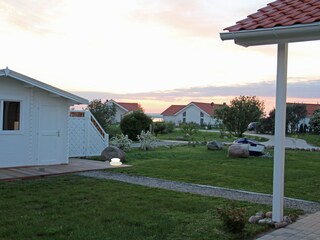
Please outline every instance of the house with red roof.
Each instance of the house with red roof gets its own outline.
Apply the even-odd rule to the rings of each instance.
[[[304,119],[301,119],[298,125],[300,127],[301,124],[309,125],[310,119],[316,110],[320,110],[320,105],[319,103],[315,104],[303,103],[287,103],[287,107],[289,105],[296,105],[294,104],[302,105],[306,106],[307,115],[306,116]]]
[[[166,122],[174,122],[177,126],[181,123],[186,123],[193,122],[202,125],[213,125],[217,123],[217,118],[216,120],[213,116],[215,109],[223,105],[212,103],[190,102],[189,104],[185,105],[172,105],[160,114],[163,115],[163,120]]]
[[[112,99],[108,101],[107,105],[112,105],[113,103],[116,109],[116,113],[114,118],[114,122],[117,123],[119,123],[123,117],[125,115],[134,111],[142,110],[142,107],[137,103],[136,103],[118,102]]]

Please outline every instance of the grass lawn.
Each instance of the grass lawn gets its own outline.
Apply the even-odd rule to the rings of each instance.
[[[226,142],[233,142],[238,137],[234,137],[230,135],[229,134],[227,138],[221,138],[219,132],[199,131],[193,136],[195,141],[205,141],[216,140]],[[183,136],[184,136],[183,132],[179,129],[175,129],[175,131],[171,133],[165,134],[158,134],[157,137],[158,139],[165,140],[183,140]],[[261,137],[253,136],[249,136],[249,138],[254,139],[258,141],[263,142],[267,141],[268,139]]]
[[[160,148],[150,151],[144,152],[137,149],[133,149],[127,153],[126,163],[134,165],[130,168],[116,169],[114,171],[135,175],[139,175],[165,179],[218,186],[264,193],[272,193],[273,169],[273,158],[252,157],[245,159],[238,159],[228,158],[226,148],[221,151],[208,151],[205,146],[199,146],[195,147],[187,146],[182,147],[166,148]],[[285,196],[290,197],[320,202],[320,180],[319,176],[320,168],[320,152],[292,151],[286,151],[285,176]]]
[[[88,240],[93,239],[114,240],[157,239],[161,240],[170,239],[249,239],[268,228],[264,226],[252,225],[247,223],[243,234],[230,234],[223,228],[222,223],[217,217],[217,208],[227,206],[231,201],[225,199],[209,197],[132,185],[108,180],[95,179],[73,175],[52,177],[33,180],[10,182],[0,182],[0,207],[1,211],[0,220],[0,240],[19,239],[83,239]],[[247,211],[246,216],[248,217],[258,211],[270,211],[270,206],[235,201],[236,207],[245,207]]]

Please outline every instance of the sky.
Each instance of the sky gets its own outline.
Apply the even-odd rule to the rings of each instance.
[[[222,1],[214,0],[93,0],[89,1],[79,0],[0,0],[0,43],[2,47],[0,62],[1,69],[6,67],[23,74],[88,99],[113,99],[119,102],[139,102],[147,113],[160,113],[173,104],[187,104],[192,101],[202,102],[229,103],[231,99],[241,95],[256,96],[266,104],[266,113],[275,107],[276,45],[244,48],[231,41],[221,41],[219,34],[225,28],[234,24],[273,0],[226,0]],[[320,73],[319,66],[320,41],[289,44],[288,77],[288,102],[318,103],[320,99]]]

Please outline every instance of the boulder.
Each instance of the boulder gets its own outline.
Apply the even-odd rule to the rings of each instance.
[[[110,161],[111,161],[112,158],[119,158],[121,162],[124,162],[125,158],[125,152],[119,148],[114,146],[109,146],[103,150],[100,157],[101,160]]]
[[[228,155],[229,157],[242,158],[248,158],[249,156],[249,145],[247,144],[232,144],[228,149]]]
[[[263,218],[260,216],[251,216],[248,221],[250,222],[248,223],[256,223]]]
[[[265,216],[267,218],[272,218],[272,212],[270,211],[266,213]]]
[[[223,146],[223,144],[221,142],[217,141],[213,140],[215,141],[209,141],[207,144],[207,149],[210,150],[221,150]]]

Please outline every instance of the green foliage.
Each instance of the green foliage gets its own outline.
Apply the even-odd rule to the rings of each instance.
[[[199,126],[198,124],[191,122],[189,123],[183,123],[179,125],[180,128],[185,137],[190,139],[198,132],[200,127]]]
[[[127,135],[119,134],[121,135],[119,135],[115,137],[111,138],[110,143],[110,144],[119,148],[126,152],[130,151],[132,142],[133,141],[129,139]]]
[[[242,137],[244,132],[247,130],[247,127],[250,122],[257,122],[263,114],[264,108],[264,102],[259,100],[256,96],[242,96],[234,98],[230,103],[231,106],[225,105],[215,110],[215,117],[223,121],[223,123],[228,131],[233,135],[237,137]]]
[[[233,201],[231,204],[222,208],[218,208],[217,210],[219,219],[222,220],[224,227],[230,231],[230,232],[237,233],[241,232],[244,230],[245,224],[247,220],[245,215],[246,211],[246,209],[244,208],[240,208],[236,207],[235,203]]]
[[[175,128],[175,124],[172,122],[155,122],[153,125],[153,131],[156,137],[159,134],[166,134],[171,133],[173,132]]]
[[[135,111],[124,116],[120,123],[120,127],[123,133],[123,134],[128,135],[128,136],[132,141],[137,140],[137,135],[138,135],[143,131],[148,131],[152,123],[152,119],[142,111],[138,110],[140,111]]]
[[[316,110],[311,118],[309,123],[310,125],[311,131],[316,134],[320,134],[320,110]]]
[[[156,142],[158,141],[155,136],[154,137],[150,131],[144,132],[146,131],[141,131],[141,134],[137,136],[138,139],[140,143],[140,149],[145,151],[153,149],[156,147]]]
[[[307,114],[306,105],[300,104],[288,104],[286,107],[286,120],[287,132],[295,133],[299,132],[298,124],[301,119],[305,118]]]
[[[261,118],[257,123],[256,129],[257,133],[268,134],[274,134],[275,128],[275,109],[274,109],[269,112],[269,116],[267,117]]]
[[[118,124],[110,124],[109,126],[108,124],[106,129],[110,139],[117,136],[122,134],[120,127],[120,125]]]
[[[107,126],[111,124],[116,113],[116,109],[114,105],[115,104],[110,105],[106,104],[109,102],[107,100],[104,102],[101,101],[101,99],[94,99],[89,103],[88,108],[93,115],[105,131],[107,131]]]

